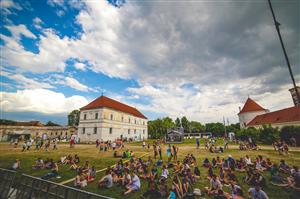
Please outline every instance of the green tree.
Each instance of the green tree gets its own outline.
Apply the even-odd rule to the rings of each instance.
[[[68,119],[68,125],[71,126],[77,126],[79,124],[80,112],[79,110],[73,110],[70,114],[69,112]]]
[[[238,123],[234,124],[230,124],[229,126],[226,126],[227,133],[228,132],[236,132],[240,130],[240,124]]]
[[[279,139],[279,135],[280,133],[278,128],[274,128],[270,125],[263,125],[263,126],[260,130],[260,134],[259,141],[260,141],[265,144],[271,144],[275,141]]]
[[[205,126],[203,125],[199,122],[195,121],[191,121],[190,123],[189,121],[189,129],[193,132],[197,131],[198,132],[204,132]]]
[[[251,127],[246,129],[241,129],[236,132],[236,136],[243,140],[244,140],[249,137],[250,137],[255,141],[259,141],[260,134],[260,130],[253,128],[255,127]]]
[[[44,125],[47,126],[62,126],[51,121],[49,121]]]
[[[294,137],[296,140],[297,145],[300,146],[300,126],[285,126],[281,129],[280,134],[280,138],[288,142],[290,142],[290,138]]]
[[[205,126],[205,128],[206,132],[210,132],[214,134],[216,136],[224,136],[225,128],[223,124],[219,122],[217,123],[207,123]]]
[[[175,125],[178,129],[179,128],[181,127],[181,122],[179,118],[177,117],[175,121]]]
[[[181,121],[182,127],[183,127],[185,132],[189,132],[190,131],[189,126],[189,122],[187,118],[185,117],[187,116],[183,116],[181,119]]]

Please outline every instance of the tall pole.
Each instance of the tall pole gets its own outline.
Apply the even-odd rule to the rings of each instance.
[[[300,96],[298,91],[297,88],[293,74],[290,64],[288,56],[286,52],[284,44],[281,36],[280,29],[279,30],[280,23],[276,20],[275,16],[271,2],[271,0],[268,0],[269,5],[273,18],[274,22],[279,38],[284,54],[288,67],[289,71],[293,84],[296,94],[298,101],[299,103],[300,101]]]

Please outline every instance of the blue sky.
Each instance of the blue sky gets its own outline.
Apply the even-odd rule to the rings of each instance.
[[[70,0],[19,1],[3,0],[1,4],[1,35],[0,39],[1,53],[1,118],[21,120],[40,120],[44,122],[51,120],[65,125],[68,112],[81,107],[102,94],[136,107],[150,119],[166,116],[174,118],[186,115],[189,119],[203,122],[221,122],[224,115],[231,122],[237,122],[238,107],[243,105],[248,95],[267,108],[273,110],[293,105],[288,90],[291,84],[267,4],[248,1],[231,3],[218,1],[210,3],[198,1],[186,2],[138,1],[121,1],[123,6],[116,6],[105,0],[86,1]],[[278,1],[273,4],[282,26],[282,32],[288,51],[297,82],[299,82],[299,36],[299,1],[283,3]],[[254,17],[253,10],[257,13]]]

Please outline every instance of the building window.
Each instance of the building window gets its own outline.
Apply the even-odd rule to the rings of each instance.
[[[145,125],[145,121],[143,121],[143,125]]]
[[[121,119],[122,123],[124,121],[124,117],[122,115]]]
[[[98,113],[95,114],[95,119],[98,119]]]
[[[52,137],[53,133],[53,132],[51,132],[50,134]]]
[[[131,122],[130,118],[128,119],[129,123]]]
[[[110,115],[110,120],[113,120],[113,114]]]
[[[85,113],[84,116],[84,120],[86,120],[87,115]]]
[[[85,134],[85,127],[83,127],[82,132],[82,134]]]
[[[135,125],[137,123],[135,118]]]
[[[128,129],[128,134],[130,134],[130,129]]]
[[[64,133],[62,132],[59,134],[62,135]]]
[[[109,134],[112,134],[112,130],[114,129],[110,128],[109,129]]]
[[[94,134],[97,134],[97,127],[94,127]]]
[[[143,134],[145,134],[145,130],[143,130]]]
[[[136,128],[134,131],[134,134],[136,134]]]
[[[66,131],[65,133],[66,137],[68,133]]]

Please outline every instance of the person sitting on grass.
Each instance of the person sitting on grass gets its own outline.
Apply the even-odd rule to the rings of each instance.
[[[87,177],[87,182],[91,182],[95,180],[96,176],[96,170],[94,166],[91,166],[93,167],[89,169]]]
[[[231,169],[230,169],[226,172],[225,179],[225,184],[236,183],[237,182],[237,178],[235,174],[233,173]]]
[[[249,165],[253,165],[252,161],[251,163],[251,159],[247,154],[244,159],[246,164]]]
[[[58,169],[59,171],[58,164],[55,162],[53,162],[51,170],[51,172],[47,173],[41,177],[42,179],[49,180],[49,179],[54,177],[59,178],[61,177],[58,175]]]
[[[176,190],[174,188],[170,190],[169,195],[167,199],[176,199]]]
[[[209,158],[205,158],[202,164],[203,167],[209,168],[211,165],[208,159]]]
[[[228,186],[230,190],[230,194],[226,193],[227,198],[238,199],[243,199],[243,192],[241,187],[235,183],[233,182],[231,182]],[[225,186],[227,186],[226,184]]]
[[[213,170],[211,166],[208,168],[208,172],[207,179],[209,179],[210,180],[214,174],[213,175]]]
[[[262,172],[266,170],[266,168],[262,166],[262,161],[258,158],[256,158],[255,167],[256,170],[260,172]]]
[[[196,165],[194,168],[194,173],[193,177],[196,179],[200,179],[200,171],[198,167]]]
[[[205,191],[209,194],[207,195],[217,195],[218,191],[221,190],[222,190],[222,186],[221,182],[217,179],[216,175],[213,175],[211,179],[210,180],[210,187],[205,187]]]
[[[85,161],[85,163],[82,168],[82,171],[85,173],[87,173],[90,167],[89,161]]]
[[[273,165],[269,170],[271,177],[271,182],[273,185],[282,186],[287,186],[288,184],[284,177],[280,175],[279,170],[277,166],[277,164],[273,164]]]
[[[134,191],[136,191],[140,189],[141,185],[139,177],[137,176],[135,172],[132,172],[131,175],[131,182],[126,186],[127,190],[128,191],[124,192],[124,195],[126,195]]]
[[[21,168],[20,165],[21,163],[19,159],[15,159],[14,163],[12,164],[12,168],[13,170],[17,170]]]
[[[80,159],[78,155],[76,153],[74,156],[74,162],[75,164],[79,164],[80,163]]]
[[[111,188],[113,186],[113,182],[112,175],[110,169],[107,169],[106,171],[106,175],[99,180],[98,183],[98,187],[101,188],[105,187],[106,188]]]
[[[181,162],[180,161],[176,161],[178,162],[176,163],[174,169],[174,173],[181,173],[181,172],[183,168],[183,166]]]
[[[289,173],[290,172],[290,168],[285,162],[285,160],[280,160],[279,169],[279,171],[286,173]]]
[[[248,194],[249,198],[254,199],[269,199],[269,198],[266,193],[262,190],[260,186],[256,185],[255,188],[251,188],[248,190]]]
[[[296,190],[300,191],[300,172],[297,166],[294,166],[291,172],[291,176],[287,178],[288,182],[288,186]]]
[[[255,178],[254,185],[259,185],[260,187],[264,187],[266,185],[266,181],[263,175],[258,171],[256,171],[255,176],[254,180]]]
[[[161,196],[161,198],[167,198],[168,194],[168,188],[165,180],[160,180],[162,181],[158,182],[158,189]]]
[[[74,185],[76,187],[82,188],[87,186],[87,180],[85,178],[83,173],[81,172],[83,171],[80,171],[75,178]]]
[[[154,179],[153,177],[149,177],[148,180],[148,188],[146,192],[142,195],[141,196],[142,199],[145,199],[150,197],[151,198],[156,199],[161,198],[161,195],[159,191],[158,190],[157,184],[156,184]]]
[[[44,162],[40,157],[35,161],[35,165],[32,166],[32,169],[38,170],[39,169],[43,169],[44,167]]]
[[[219,179],[222,184],[226,183],[225,182],[225,173],[222,167],[220,167],[219,170]]]
[[[129,174],[129,170],[128,169],[124,169],[124,173],[121,179],[121,182],[122,186],[126,187],[131,181],[131,175]]]
[[[245,183],[250,184],[254,184],[255,182],[255,177],[254,170],[252,168],[248,168],[246,172],[246,176],[243,178]]]
[[[113,157],[116,158],[122,158],[123,156],[124,155],[118,154],[119,153],[115,150],[114,149]]]
[[[240,158],[240,160],[237,160],[236,163],[236,169],[235,170],[239,172],[245,172],[245,169],[246,165],[243,158]]]
[[[53,159],[49,159],[51,160],[47,160],[44,164],[44,168],[49,169],[53,168],[54,163]]]

